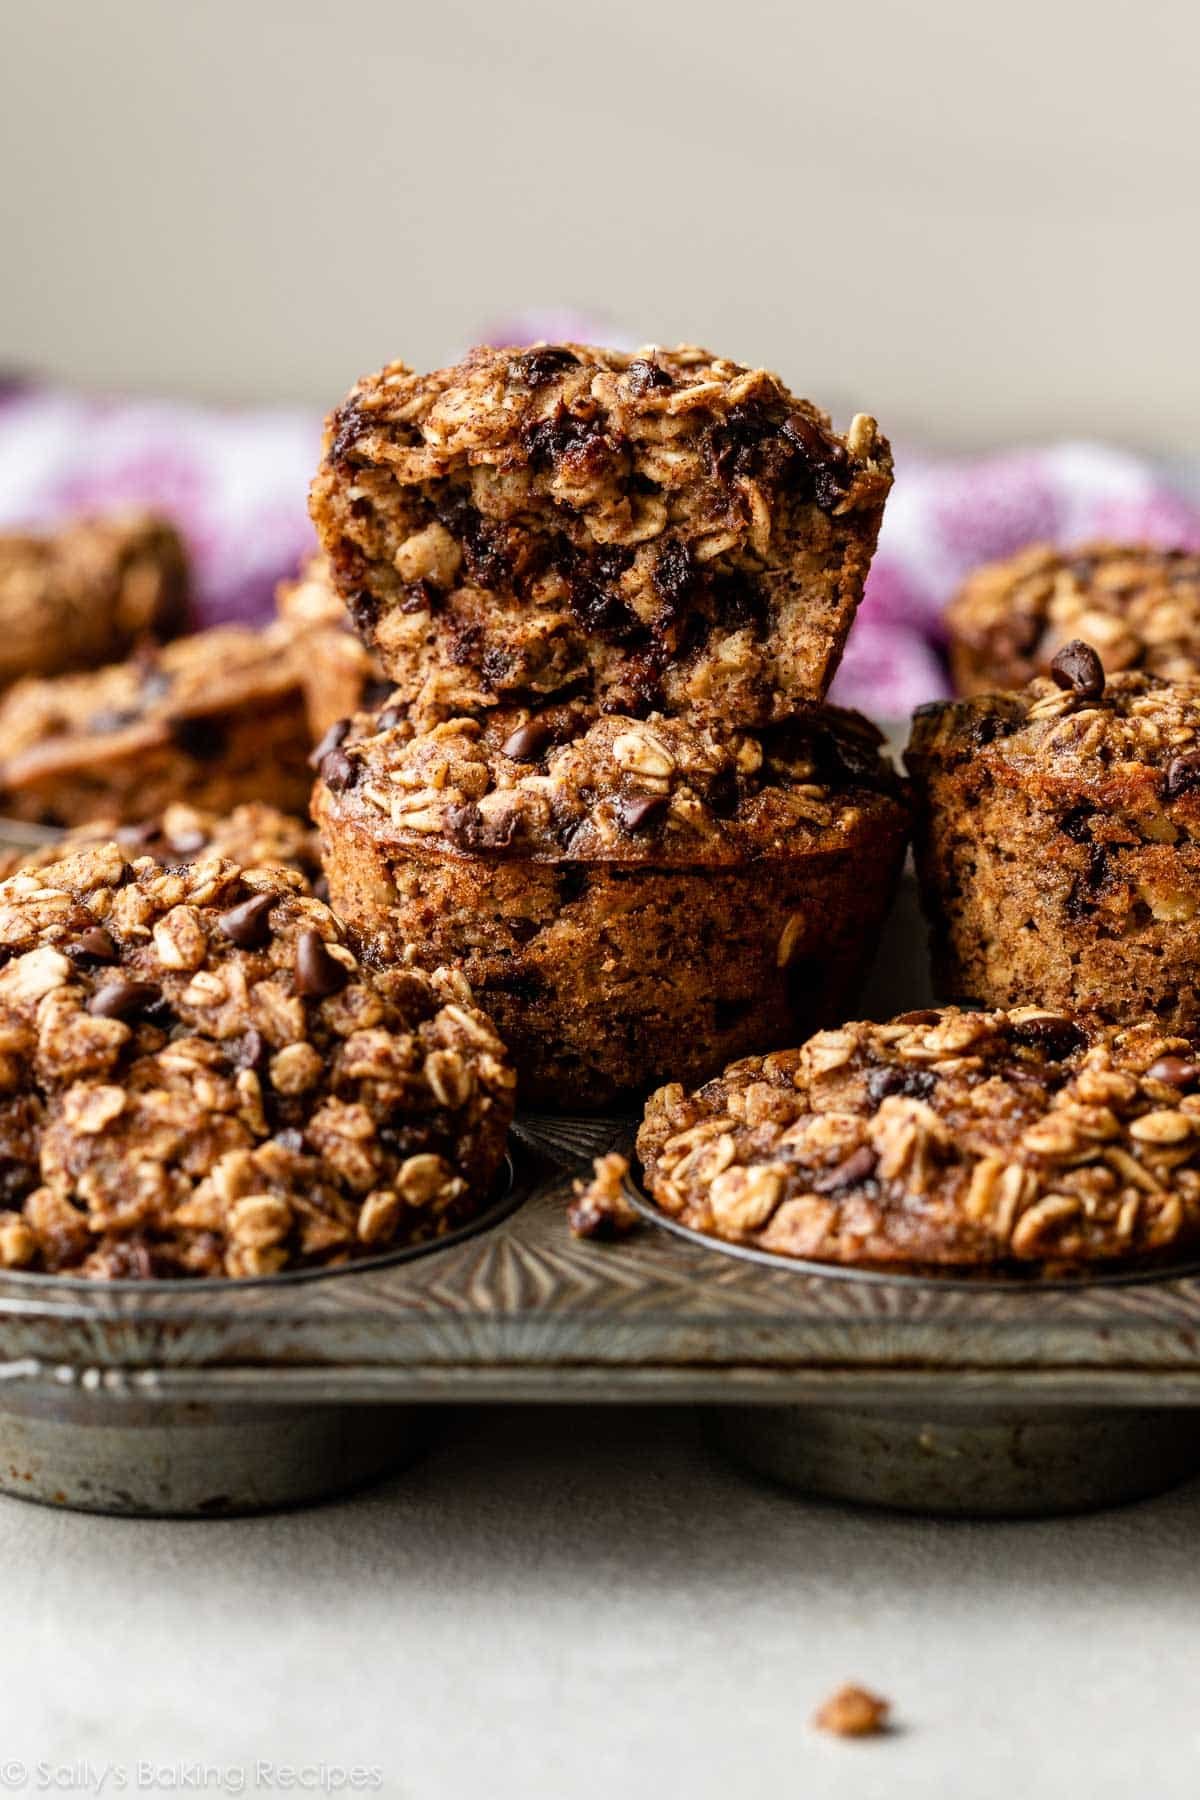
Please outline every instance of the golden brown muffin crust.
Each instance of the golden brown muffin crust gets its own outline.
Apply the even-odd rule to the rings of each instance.
[[[1180,1254],[1200,1243],[1200,1069],[1192,1042],[1145,1025],[1107,1030],[1033,1006],[989,1013],[943,1008],[904,1015],[888,1024],[855,1023],[816,1035],[799,1049],[745,1059],[690,1096],[674,1084],[651,1096],[637,1141],[649,1189],[662,1208],[699,1231],[784,1254],[852,1265],[1090,1264]]]
[[[393,968],[386,996],[354,958],[333,915],[284,869],[248,871],[216,857],[166,869],[108,843],[0,884],[0,1135],[4,1153],[4,1213],[0,1214],[0,1263],[94,1276],[263,1275],[291,1266],[323,1264],[444,1233],[480,1207],[499,1163],[512,1107],[513,1078],[499,1040],[459,974]]]

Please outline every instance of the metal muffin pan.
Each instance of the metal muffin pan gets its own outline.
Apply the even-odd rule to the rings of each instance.
[[[1125,1282],[960,1281],[826,1272],[711,1244],[654,1221],[613,1245],[573,1240],[563,1219],[572,1179],[596,1153],[631,1145],[631,1119],[522,1118],[514,1131],[511,1188],[486,1217],[455,1239],[330,1273],[244,1282],[100,1284],[32,1275],[0,1276],[0,1490],[60,1506],[132,1514],[211,1515],[309,1502],[401,1465],[419,1451],[442,1404],[490,1401],[694,1402],[704,1407],[714,1442],[750,1469],[810,1493],[910,1509],[977,1515],[1038,1515],[1136,1499],[1200,1469],[1200,1277],[1181,1270]],[[908,883],[889,926],[862,1017],[928,1004],[923,936]]]

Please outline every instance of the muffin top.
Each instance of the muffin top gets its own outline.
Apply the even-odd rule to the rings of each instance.
[[[949,1007],[906,1014],[886,1024],[854,1023],[815,1035],[802,1048],[739,1061],[690,1096],[673,1084],[651,1096],[637,1142],[650,1192],[663,1208],[693,1227],[733,1241],[815,1260],[864,1265],[1070,1264],[1159,1257],[1200,1242],[1200,1063],[1190,1040],[1165,1036],[1155,1026],[1100,1027],[1034,1007],[982,1013]]]
[[[1022,686],[1035,675],[1048,673],[1053,656],[1070,640],[1080,638],[1096,647],[1110,673],[1135,668],[1176,680],[1200,674],[1200,556],[1190,552],[1097,542],[1066,552],[1038,543],[1015,556],[975,570],[946,611],[953,671],[960,693]]]
[[[1056,653],[1053,675],[1036,679],[1020,692],[978,695],[959,702],[935,702],[917,710],[906,760],[915,774],[925,765],[949,766],[978,762],[1000,775],[1007,772],[1092,789],[1114,802],[1139,799],[1188,802],[1200,784],[1200,677],[1174,682],[1142,672],[1122,672],[1107,678],[1097,651],[1082,642],[1072,642]]]
[[[455,717],[421,730],[400,707],[342,722],[319,747],[318,817],[334,808],[379,835],[466,855],[484,852],[533,858],[684,865],[730,863],[834,849],[882,826],[902,832],[908,819],[904,788],[882,751],[882,736],[863,716],[837,708],[812,706],[788,724],[757,734],[716,734],[677,718],[638,720],[567,705],[557,708],[504,710],[477,717]]]
[[[0,1264],[102,1276],[269,1274],[286,1266],[324,1263],[445,1231],[486,1191],[499,1162],[512,1106],[513,1077],[500,1042],[459,975],[398,966],[378,982],[357,964],[332,913],[305,891],[303,878],[278,867],[247,870],[216,856],[165,868],[109,842],[0,884],[0,1135],[4,1150]]]
[[[0,880],[22,869],[44,869],[79,851],[115,840],[130,856],[147,855],[163,866],[193,862],[209,855],[237,862],[246,874],[267,866],[283,866],[301,876],[306,892],[322,879],[316,834],[306,821],[261,802],[248,802],[223,815],[182,803],[172,804],[152,819],[124,826],[112,818],[73,829],[36,849],[0,853]]]
[[[338,589],[410,705],[435,681],[438,699],[466,711],[496,696],[511,703],[580,687],[611,696],[612,710],[643,716],[657,709],[755,726],[783,714],[785,698],[819,698],[834,669],[891,481],[891,452],[866,414],[839,437],[825,412],[790,393],[778,377],[689,346],[627,354],[567,343],[526,349],[479,347],[454,366],[421,376],[398,362],[361,381],[329,418],[323,460],[312,489],[311,510]],[[798,646],[800,601],[812,607],[812,629],[829,642],[805,661]],[[845,568],[840,542],[855,515],[863,541]]]

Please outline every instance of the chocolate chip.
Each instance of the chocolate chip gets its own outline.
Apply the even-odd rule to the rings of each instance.
[[[1200,1075],[1200,1065],[1174,1055],[1167,1055],[1158,1059],[1146,1072],[1146,1077],[1181,1091],[1194,1086]]]
[[[711,781],[707,797],[709,807],[715,817],[725,820],[735,817],[740,801],[740,790],[737,776],[733,770],[728,768],[718,772]]]
[[[909,1011],[896,1017],[894,1023],[909,1026],[933,1026],[939,1024],[941,1016],[937,1010],[931,1009],[919,1009]]]
[[[532,388],[536,388],[546,384],[565,369],[578,366],[578,359],[574,353],[562,346],[539,346],[512,359],[509,365],[509,376]]]
[[[1060,689],[1071,691],[1081,698],[1098,699],[1103,695],[1105,687],[1105,673],[1100,657],[1092,647],[1082,640],[1075,638],[1062,647],[1052,659],[1049,671]]]
[[[123,1020],[147,1010],[161,998],[161,989],[155,983],[118,978],[97,989],[88,1003],[87,1010],[93,1016]]]
[[[248,949],[260,947],[268,941],[270,934],[268,915],[280,898],[276,892],[256,893],[248,899],[220,913],[218,919],[221,930],[239,948]]]
[[[530,762],[539,760],[550,743],[552,734],[549,725],[535,715],[512,733],[501,746],[501,754],[516,761]]]
[[[86,965],[110,963],[117,958],[117,949],[113,938],[105,928],[98,926],[85,931],[72,943],[65,946],[65,953],[71,961]]]
[[[378,732],[388,731],[394,729],[404,722],[406,715],[405,709],[400,706],[390,706],[379,712],[375,722],[375,727]]]
[[[653,361],[639,358],[631,362],[625,376],[626,391],[634,398],[639,398],[651,391],[673,386],[673,379],[669,372]]]
[[[669,803],[668,795],[642,795],[636,794],[621,797],[617,801],[615,810],[622,826],[631,833],[649,830],[659,823],[666,813]]]
[[[324,998],[339,992],[349,980],[349,972],[338,960],[332,957],[320,933],[311,927],[302,931],[297,939],[295,965],[295,980],[297,992],[303,997]]]
[[[340,747],[349,733],[351,721],[346,717],[332,723],[312,752],[308,760],[310,767],[318,771],[325,757]]]
[[[780,429],[781,434],[800,450],[811,464],[818,466],[839,466],[847,462],[847,453],[842,445],[829,437],[814,420],[799,412],[793,412],[784,421]]]
[[[1167,767],[1164,780],[1164,796],[1168,799],[1173,799],[1200,786],[1200,751],[1193,751],[1174,757]]]
[[[833,1168],[817,1175],[808,1182],[810,1191],[820,1194],[833,1193],[868,1180],[874,1174],[878,1161],[877,1153],[868,1145],[862,1145],[852,1152],[840,1163]]]
[[[170,721],[169,728],[173,740],[186,754],[199,761],[215,761],[223,755],[227,744],[228,734],[226,726],[218,720],[201,717],[182,717]]]
[[[1062,1015],[1041,1015],[1012,1024],[1011,1031],[1012,1040],[1021,1045],[1038,1048],[1051,1060],[1061,1061],[1084,1047],[1087,1042],[1086,1034],[1074,1021]]]
[[[895,1095],[923,1100],[929,1098],[936,1086],[936,1078],[929,1072],[916,1069],[903,1068],[897,1065],[887,1065],[870,1070],[866,1080],[867,1093],[873,1104],[877,1106],[886,1098]]]
[[[357,779],[358,767],[342,749],[335,749],[325,756],[319,768],[320,778],[331,791],[338,792],[352,787]]]

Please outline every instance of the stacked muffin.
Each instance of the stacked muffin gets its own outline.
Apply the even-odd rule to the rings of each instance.
[[[459,962],[512,1049],[526,1102],[596,1107],[666,1076],[701,1078],[741,1051],[771,1045],[842,1013],[891,897],[908,830],[904,796],[867,722],[822,705],[867,575],[891,475],[890,451],[870,419],[857,417],[844,439],[774,377],[689,348],[624,355],[568,344],[518,351],[485,349],[427,377],[396,364],[361,382],[332,417],[311,504],[332,581],[393,688],[386,707],[335,725],[325,742],[315,803],[332,901],[370,961],[384,968],[407,943],[425,960]]]

